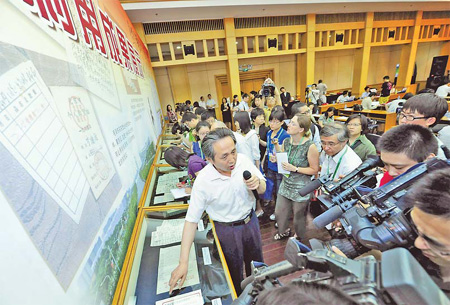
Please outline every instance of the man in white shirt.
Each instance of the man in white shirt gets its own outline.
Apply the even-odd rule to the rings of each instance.
[[[248,103],[249,103],[249,95],[246,93],[245,92],[242,96],[242,100],[239,104],[238,107],[239,111],[245,111],[249,112],[250,110]]]
[[[351,172],[359,166],[362,162],[360,158],[347,144],[349,137],[349,132],[345,125],[337,123],[331,123],[325,125],[320,132],[321,142],[323,150],[320,156],[321,168],[320,177],[326,177],[332,180],[338,180]]]
[[[320,79],[318,82],[317,89],[319,90],[320,96],[325,95],[326,95],[327,91],[327,89],[328,89],[326,84]]]
[[[207,135],[202,142],[202,150],[209,163],[197,176],[191,195],[191,201],[186,216],[182,237],[180,259],[178,267],[173,271],[169,282],[170,292],[177,286],[182,287],[187,275],[189,254],[196,232],[197,224],[205,210],[214,222],[217,235],[219,239],[237,294],[241,293],[240,283],[243,279],[243,268],[245,263],[246,275],[250,275],[250,264],[252,260],[262,262],[262,243],[258,220],[254,212],[255,202],[254,190],[261,194],[265,192],[266,186],[265,179],[250,159],[243,155],[237,153],[235,145],[236,141],[232,132],[225,128],[218,128]],[[250,179],[244,181],[243,174],[247,169],[252,175]]]
[[[397,99],[393,100],[385,105],[387,113],[388,112],[397,112],[397,110],[399,107],[403,107],[403,106],[406,101],[407,100],[413,96],[415,96],[411,93],[406,93],[403,97],[402,99]]]
[[[311,102],[315,104],[319,104],[318,103],[320,92],[317,88],[317,86],[316,84],[312,84],[309,92],[308,97],[310,101]]]
[[[360,99],[363,99],[369,96],[371,88],[368,86],[367,85],[364,89],[364,91],[361,95]]]
[[[377,108],[377,105],[375,104],[373,104],[373,102],[376,96],[376,93],[371,92],[368,97],[365,97],[362,101],[361,105],[364,111],[365,110],[372,110]]]
[[[439,87],[438,87],[435,93],[438,96],[444,98],[446,98],[450,92],[450,83],[448,83],[443,85]]]
[[[203,96],[200,97],[199,106],[205,108],[206,110],[207,106],[206,108],[206,103]]]
[[[207,96],[208,98],[206,102],[206,107],[208,111],[212,114],[213,114],[214,118],[216,117],[215,114],[215,109],[217,105],[215,100],[213,98],[212,100],[211,94],[208,94]]]
[[[339,96],[336,102],[337,103],[344,103],[348,101],[349,99],[349,95],[347,90],[346,90],[342,92],[344,93],[343,94]]]

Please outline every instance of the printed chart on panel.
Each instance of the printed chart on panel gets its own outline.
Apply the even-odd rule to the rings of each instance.
[[[5,73],[0,78],[0,92],[2,96],[0,103],[0,141],[43,188],[75,222],[79,222],[90,186],[71,143],[67,132],[50,105],[52,101],[51,95],[33,64],[29,62],[25,62]]]
[[[79,160],[82,160],[81,165],[96,199],[98,198],[114,175],[114,167],[101,132],[100,126],[97,121],[94,112],[88,93],[84,88],[78,87],[67,87],[50,87],[51,91],[55,100],[61,117],[67,130],[72,143]]]

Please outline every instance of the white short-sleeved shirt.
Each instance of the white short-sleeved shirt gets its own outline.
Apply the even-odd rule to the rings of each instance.
[[[252,191],[247,188],[243,178],[243,173],[246,169],[251,172],[252,176],[255,175],[260,179],[266,180],[250,159],[242,154],[238,154],[236,165],[230,177],[220,174],[210,162],[199,174],[192,189],[191,199],[185,220],[193,223],[197,223],[205,210],[214,221],[225,222],[231,222],[241,220],[245,218],[255,206],[256,201]]]
[[[388,102],[388,107],[387,111],[390,112],[396,112],[398,107],[400,103],[404,103],[407,101],[404,99],[396,99],[389,103]]]
[[[446,84],[443,85],[439,87],[438,87],[435,94],[440,97],[444,98],[447,97],[450,92],[450,86],[449,86]]]
[[[370,92],[368,92],[364,91],[361,95],[360,99],[363,99],[369,96]]]
[[[249,110],[249,106],[248,105],[245,101],[241,101],[238,106],[239,110],[242,111],[247,111]]]
[[[328,88],[326,84],[324,83],[320,83],[317,85],[317,89],[319,90],[321,96],[326,94]]]
[[[245,138],[241,134],[237,132],[233,132],[234,135],[236,140],[236,151],[241,154],[243,154],[249,157],[250,159],[251,153],[250,148],[247,146]]]
[[[251,159],[255,161],[260,160],[260,159],[259,138],[254,129],[251,129],[244,137],[246,144],[249,147],[250,155],[247,156]]]
[[[207,106],[214,108],[216,107],[216,103],[214,99],[208,99],[206,103],[206,107]]]
[[[333,180],[338,179],[340,175],[344,176],[348,174],[358,167],[362,162],[359,156],[349,147],[345,146],[339,153],[332,157],[325,154],[325,151],[322,151],[320,158],[321,163],[322,167],[321,168],[320,177],[324,177],[329,176],[331,179],[335,171],[337,165],[342,155],[342,159],[338,168],[335,175]]]
[[[348,95],[346,98],[343,94],[341,95],[337,98],[336,104],[337,103],[342,103],[347,102],[349,98]]]

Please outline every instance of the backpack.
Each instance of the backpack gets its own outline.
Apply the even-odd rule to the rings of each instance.
[[[362,105],[356,104],[353,106],[353,110],[356,111],[362,111],[363,109]]]
[[[320,133],[321,129],[321,126],[315,123],[311,122],[311,124],[310,128],[311,134],[313,139],[315,135],[316,128],[313,127],[316,126],[317,126],[317,129]]]

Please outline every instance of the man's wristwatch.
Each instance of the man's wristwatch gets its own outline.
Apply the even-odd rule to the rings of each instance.
[[[298,173],[299,171],[298,170],[299,168],[297,166],[295,172]]]

